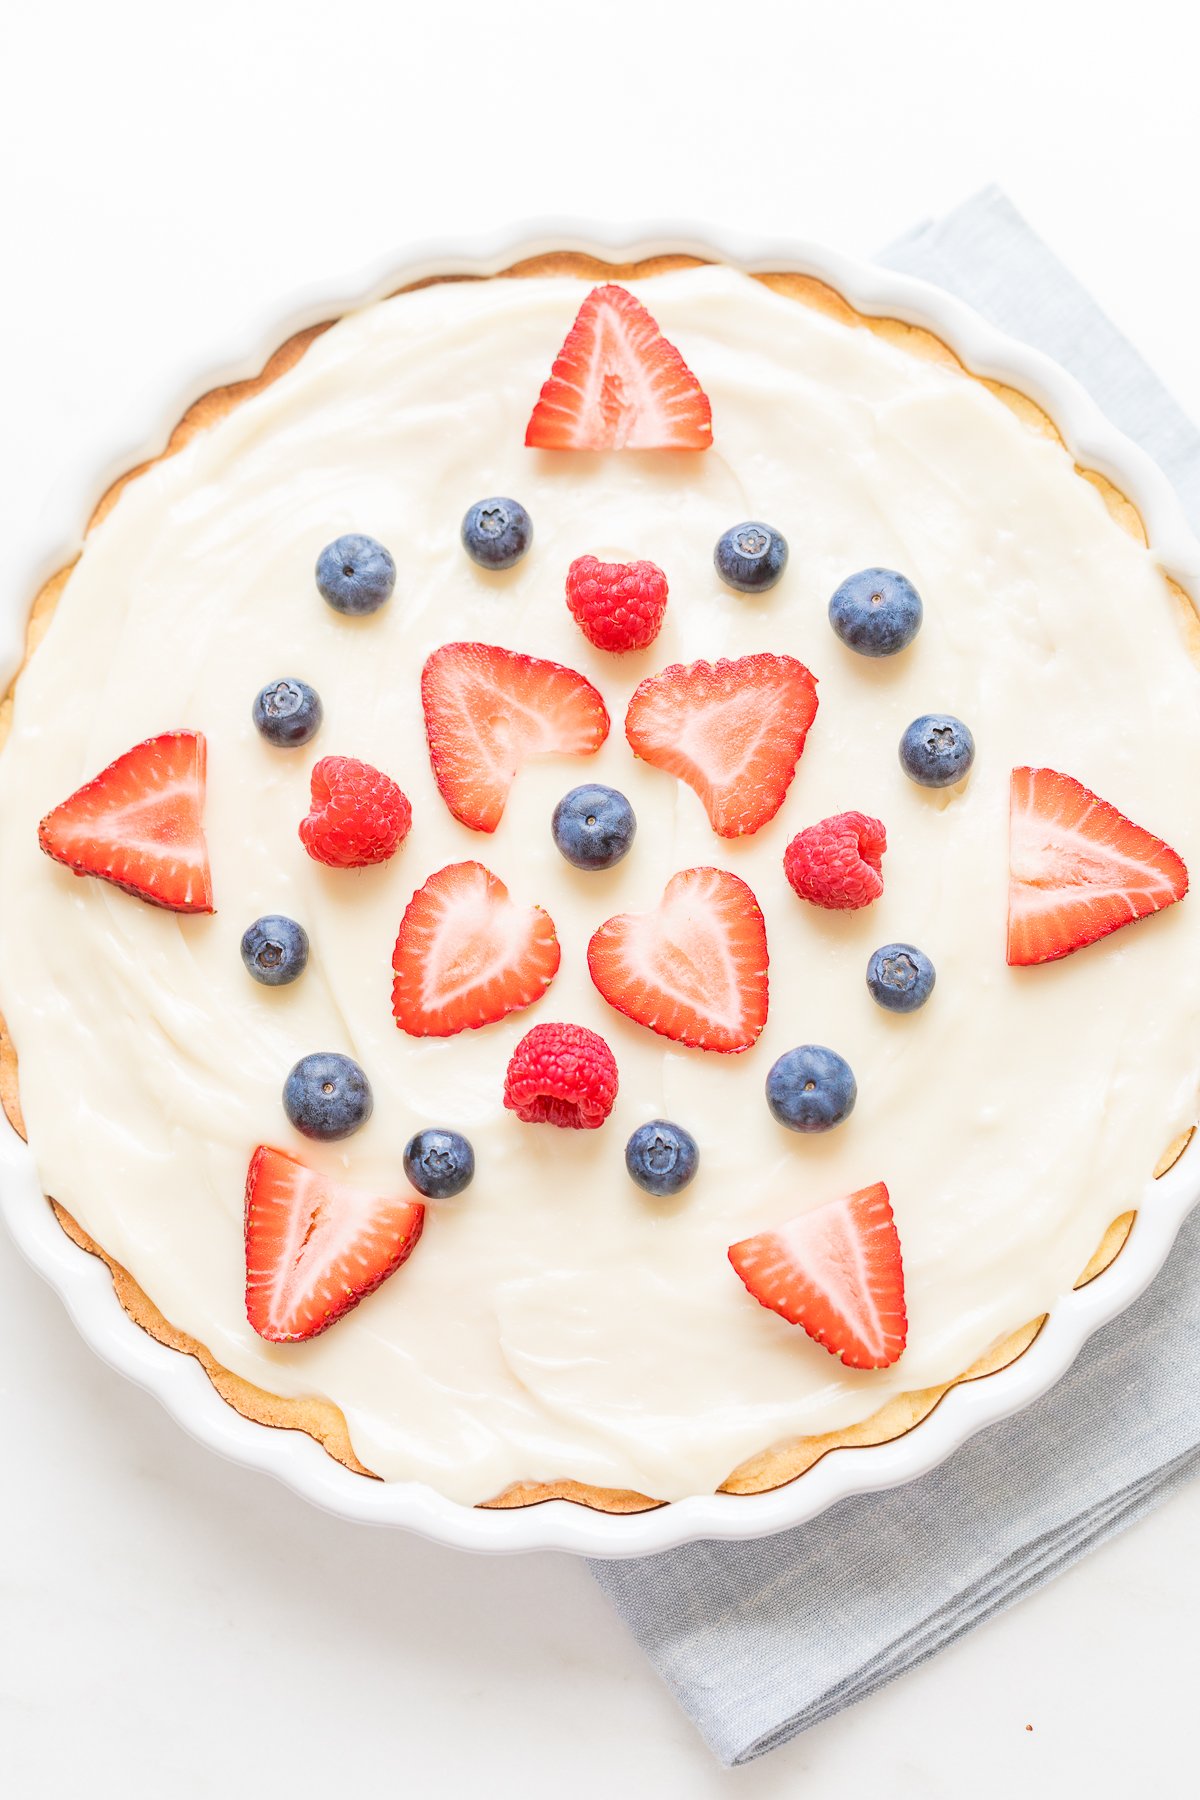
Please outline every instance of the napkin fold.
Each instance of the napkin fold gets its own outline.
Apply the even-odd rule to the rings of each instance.
[[[1200,1471],[1200,1213],[1193,1213],[1160,1275],[1137,1303],[1091,1339],[1067,1376],[1030,1409],[981,1432],[938,1469],[898,1490],[844,1500],[810,1523],[772,1538],[739,1544],[701,1542],[651,1558],[591,1564],[594,1576],[722,1764],[735,1765],[762,1755],[931,1657],[1143,1515]],[[1117,425],[1148,452],[1173,480],[1194,526],[1200,531],[1200,434],[1153,372],[997,189],[991,188],[892,246],[880,261],[953,290],[999,326],[1049,354],[1078,378]]]

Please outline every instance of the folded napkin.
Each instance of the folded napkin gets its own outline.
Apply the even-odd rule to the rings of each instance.
[[[1200,1212],[1186,1224],[1163,1271],[1140,1301],[1092,1339],[1064,1380],[1031,1408],[980,1433],[937,1470],[897,1491],[844,1500],[812,1522],[770,1539],[741,1544],[703,1542],[651,1558],[592,1564],[595,1577],[722,1764],[746,1763],[860,1699],[933,1655],[1145,1513],[1200,1470]],[[1040,348],[1074,373],[1118,426],[1145,448],[1173,479],[1195,526],[1200,530],[1200,435],[1145,363],[997,190],[988,190],[892,247],[881,261],[951,289],[1000,326]]]

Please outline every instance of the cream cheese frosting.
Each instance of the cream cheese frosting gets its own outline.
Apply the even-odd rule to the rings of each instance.
[[[528,412],[588,285],[570,277],[440,284],[347,315],[275,383],[129,485],[88,543],[20,685],[0,769],[0,1003],[19,1053],[22,1103],[42,1182],[181,1328],[231,1370],[274,1394],[327,1396],[343,1410],[357,1456],[372,1470],[476,1503],[515,1481],[569,1478],[672,1498],[710,1489],[771,1442],[851,1425],[898,1393],[944,1382],[1068,1289],[1116,1214],[1147,1203],[1157,1156],[1197,1116],[1200,978],[1189,901],[1051,967],[1005,967],[1008,778],[1015,763],[1069,771],[1200,866],[1200,821],[1179,773],[1200,766],[1200,685],[1165,579],[1055,443],[1034,433],[981,385],[719,267],[630,282],[712,398],[715,447],[704,454],[553,454],[522,447]],[[253,1146],[272,1142],[347,1180],[395,1188],[407,1137],[432,1123],[465,1131],[477,1152],[476,1181],[455,1201],[431,1204],[423,1240],[406,1266],[324,1336],[299,1346],[265,1344],[244,1315],[243,1186]],[[752,839],[716,839],[694,792],[631,756],[621,722],[637,681],[669,663],[759,651],[795,654],[818,676],[820,709],[783,810]],[[747,880],[766,916],[771,1014],[758,1046],[739,1057],[684,1050],[617,1016],[590,984],[586,943],[610,914],[652,909],[677,870],[711,863]],[[455,637],[561,659],[597,684],[615,723],[599,755],[527,765],[493,837],[460,827],[436,793],[424,740],[418,677],[428,652]],[[556,922],[563,964],[546,998],[528,1012],[447,1040],[412,1040],[392,1022],[390,956],[404,905],[432,871],[475,858]],[[206,733],[214,918],[180,918],[65,870],[38,852],[38,819],[141,737],[184,726]],[[897,1366],[856,1374],[748,1297],[725,1257],[733,1241],[879,1179],[888,1183],[904,1253],[910,1337]],[[501,1107],[506,1061],[532,1022],[559,1018],[600,1031],[621,1068],[615,1114],[598,1133],[523,1125]],[[334,872],[308,859],[296,834],[318,754],[360,756],[396,777],[414,806],[411,836],[387,866]],[[653,559],[671,584],[664,630],[650,650],[618,659],[588,646],[562,599],[567,564],[587,551]],[[797,900],[782,874],[783,847],[801,826],[854,807],[886,822],[883,899],[857,914],[824,913]],[[903,569],[925,598],[925,626],[908,652],[882,663],[854,656],[829,630],[827,597],[849,572],[872,564]],[[828,1043],[851,1061],[860,1099],[847,1125],[815,1140],[786,1133],[767,1112],[762,1083],[775,1056],[799,1042]],[[279,1101],[287,1069],[312,1049],[352,1054],[374,1084],[374,1117],[344,1144],[314,1147],[292,1133]],[[554,802],[585,777],[621,788],[639,817],[634,851],[602,875],[572,870],[549,835]],[[400,568],[394,600],[367,620],[338,617],[317,597],[312,568],[323,544],[349,530],[388,544]],[[913,716],[937,709],[969,722],[979,754],[961,790],[924,791],[902,775],[896,744]],[[684,1124],[701,1146],[698,1178],[673,1201],[650,1199],[625,1176],[622,1147],[635,1125],[659,1115]],[[714,575],[711,549],[723,529],[745,517],[768,519],[791,544],[785,578],[760,598],[731,593]],[[516,495],[535,520],[532,551],[502,576],[476,569],[457,539],[464,510],[490,493]],[[298,753],[271,749],[249,721],[254,692],[281,674],[311,681],[325,702],[321,735]],[[882,1013],[864,986],[869,952],[891,939],[918,942],[938,967],[934,998],[909,1018]],[[269,991],[246,977],[238,942],[250,920],[278,910],[303,922],[313,948],[296,985]]]

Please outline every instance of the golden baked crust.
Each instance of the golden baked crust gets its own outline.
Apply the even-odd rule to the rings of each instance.
[[[76,1245],[107,1263],[117,1297],[128,1316],[160,1343],[198,1359],[220,1397],[253,1423],[306,1432],[352,1473],[379,1479],[356,1458],[342,1410],[324,1397],[285,1398],[271,1394],[225,1369],[199,1341],[173,1327],[136,1282],[54,1199],[48,1200],[60,1225]],[[952,1388],[1007,1368],[1031,1346],[1047,1320],[1044,1314],[1007,1335],[952,1381],[898,1396],[869,1417],[846,1429],[769,1446],[733,1471],[718,1491],[746,1495],[772,1490],[798,1478],[833,1449],[879,1445],[902,1436],[928,1416]],[[971,373],[949,347],[928,330],[895,319],[861,314],[835,289],[809,276],[780,272],[755,276],[766,286],[855,328],[867,329],[912,354],[981,381],[1030,429],[1064,444],[1055,423],[1034,401],[1010,386]],[[159,457],[167,457],[296,364],[315,338],[336,321],[330,320],[293,335],[273,353],[256,377],[210,390],[190,406],[173,430]],[[553,252],[516,263],[496,277],[431,277],[395,291],[406,292],[445,280],[507,279],[568,274],[589,280],[629,280],[702,263],[701,258],[673,254],[632,263],[611,263],[577,252]],[[560,1498],[610,1513],[641,1512],[664,1504],[647,1495],[566,1480],[517,1482],[483,1505],[487,1508],[517,1508]],[[1134,504],[1100,472],[1076,464],[1076,472],[1098,489],[1113,520],[1143,545],[1149,544],[1144,524]],[[0,1105],[14,1129],[24,1138],[15,1045],[0,1015]],[[22,669],[38,645],[75,562],[57,571],[36,594],[30,611]],[[1075,1285],[1081,1288],[1105,1270],[1122,1250],[1137,1215],[1129,1210],[1113,1221]],[[1163,578],[1180,606],[1189,653],[1200,666],[1200,618],[1190,597],[1164,572]],[[88,532],[107,515],[123,488],[159,458],[153,458],[125,472],[104,492],[87,524]],[[1174,1165],[1193,1136],[1189,1130],[1167,1147],[1154,1173],[1158,1178]],[[0,748],[8,732],[18,672],[0,703]]]

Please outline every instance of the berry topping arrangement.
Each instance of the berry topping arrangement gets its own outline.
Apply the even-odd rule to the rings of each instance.
[[[861,571],[847,578],[836,590],[829,602],[829,619],[835,633],[847,647],[862,655],[877,658],[891,656],[907,648],[920,630],[924,610],[920,595],[908,579],[896,571],[874,568]]]
[[[363,1070],[353,1059],[337,1053],[321,1052],[302,1057],[289,1072],[283,1090],[283,1108],[291,1124],[305,1136],[316,1140],[331,1141],[348,1137],[363,1126],[372,1114],[374,1104],[371,1086]]]
[[[714,549],[714,566],[719,577],[730,588],[743,593],[761,593],[773,588],[783,575],[788,560],[788,545],[782,534],[770,526],[758,521],[747,521],[730,528],[722,534]]]
[[[764,920],[752,891],[740,877],[715,867],[682,870],[670,880],[657,910],[647,915],[615,915],[597,929],[588,945],[587,960],[593,982],[606,1001],[625,1016],[678,1043],[704,1050],[736,1053],[753,1047],[767,1021],[768,955]]]
[[[266,1341],[282,1344],[307,1340],[321,1334],[404,1264],[422,1234],[425,1205],[404,1195],[381,1197],[349,1183],[331,1180],[278,1149],[259,1145],[250,1161],[245,1190],[246,1312],[251,1325]]]
[[[252,977],[263,985],[272,987],[290,985],[305,971],[309,955],[309,939],[303,927],[285,915],[264,915],[248,927],[241,940],[241,952],[243,963]]]
[[[512,781],[528,758],[542,755],[589,756],[601,747],[609,732],[609,716],[599,692],[583,676],[558,664],[496,646],[476,643],[445,644],[427,659],[420,682],[430,757],[438,789],[453,816],[474,831],[493,832],[499,823]]]
[[[784,855],[784,869],[791,887],[800,898],[830,910],[857,910],[877,900],[883,892],[882,857],[888,846],[884,824],[857,811],[831,817],[801,831],[790,842]]]
[[[403,1158],[404,1171],[412,1186],[426,1199],[453,1199],[470,1185],[475,1171],[474,1151],[468,1140],[458,1132],[432,1128],[417,1133],[408,1141]]]
[[[808,1134],[825,1132],[843,1123],[853,1111],[857,1098],[857,1084],[850,1066],[840,1054],[824,1046],[808,1043],[787,1051],[773,1064],[766,1078],[767,1104],[774,1118],[790,1130]]]
[[[317,586],[322,596],[333,610],[348,616],[364,616],[374,613],[391,598],[396,583],[396,567],[390,552],[373,538],[358,533],[339,537],[322,551],[316,567]]]
[[[1119,928],[1182,900],[1188,891],[1188,872],[1182,860],[1167,844],[1127,818],[1072,777],[1048,769],[1017,768],[1011,778],[1009,912],[1007,958],[1010,965],[1038,964],[1058,959],[1099,940]]]
[[[754,1236],[730,1247],[729,1259],[754,1299],[803,1330],[848,1367],[863,1369],[884,1368],[896,1362],[906,1346],[907,1328],[900,1243],[886,1185],[880,1183],[809,1211],[776,1230]]]
[[[689,1055],[762,1056],[770,1001],[789,1038],[824,1030],[796,979],[770,990],[768,934],[793,933],[821,958],[846,941],[857,947],[845,1004],[858,1032],[918,1034],[937,979],[932,957],[911,941],[884,942],[860,960],[886,931],[938,936],[900,889],[915,811],[949,833],[959,811],[987,799],[987,828],[1002,857],[1003,831],[969,725],[946,711],[922,713],[898,740],[902,774],[943,799],[915,796],[895,772],[895,731],[909,706],[956,696],[925,691],[928,643],[943,622],[937,581],[871,566],[806,595],[801,536],[751,518],[704,537],[693,569],[584,554],[540,571],[530,512],[508,495],[479,499],[454,523],[471,483],[444,528],[461,581],[496,610],[488,635],[537,642],[536,606],[572,634],[565,653],[596,677],[503,641],[414,639],[421,677],[387,687],[387,704],[423,720],[429,768],[384,770],[342,753],[299,763],[273,755],[333,734],[316,688],[294,675],[267,680],[250,703],[263,766],[308,776],[312,804],[283,834],[319,897],[335,894],[344,930],[358,882],[393,884],[391,1011],[397,1030],[413,1041],[484,1032],[541,1001],[562,970],[585,968],[620,1054],[632,1027],[666,1040],[662,1091],[638,1089],[638,1112],[680,1111],[637,1124],[623,1151],[602,1138],[586,1151],[612,1163],[614,1192],[664,1229],[705,1191],[703,1118],[687,1117],[669,1071]],[[421,1050],[442,1083],[432,1121],[409,1138],[394,1193],[381,1195],[264,1143],[253,1150],[245,1190],[246,1312],[254,1331],[274,1345],[321,1334],[406,1262],[433,1206],[471,1192],[470,1207],[489,1204],[486,1099],[455,1090],[457,1048]],[[1067,774],[1025,765],[1012,770],[1006,965],[1016,968],[1058,960],[1186,896],[1188,871],[1173,849]],[[633,294],[611,282],[587,294],[534,405],[524,440],[539,468],[560,454],[703,451],[713,444],[712,407],[696,375]],[[901,1356],[908,1338],[901,1245],[888,1188],[880,1181],[734,1244],[727,1257],[750,1296],[854,1370],[885,1369]],[[180,915],[215,911],[205,831],[206,737],[180,728],[137,743],[44,817],[39,846],[65,867]],[[492,1112],[503,1124],[599,1132],[618,1101],[618,1059],[604,1035],[573,1021],[538,1021],[518,1039],[494,1032]],[[799,658],[766,647],[720,656],[729,642],[770,645],[775,609],[804,607],[830,651],[825,704],[831,717],[850,682],[879,696],[880,783],[892,829],[864,810],[813,817],[828,804],[879,803],[859,771],[857,794],[823,794],[799,766],[818,717],[818,679]],[[777,1056],[763,1077],[764,1117],[804,1199],[818,1147],[795,1142],[846,1125],[860,1096],[851,1063],[829,1046],[805,1041]],[[338,537],[304,562],[304,594],[342,653],[373,657],[373,631],[409,624],[408,607],[372,625],[397,590],[397,560],[382,542],[356,531]],[[376,1059],[362,1051],[380,1085],[350,1055],[324,1050],[304,1053],[281,1079],[283,1117],[316,1146],[349,1139],[390,1103]],[[315,901],[303,924],[281,911],[265,912],[243,930],[240,959],[259,987],[286,989],[317,962],[298,998],[244,992],[278,1024],[312,1001],[334,950]],[[540,790],[518,791],[506,830],[487,853],[513,882],[425,837],[430,806],[471,834],[496,834],[527,763],[599,756],[595,778],[563,791],[571,771],[550,768],[558,801],[537,814],[541,864],[507,865],[502,852]],[[715,660],[667,661],[703,579]],[[923,680],[898,717],[886,712],[886,684],[909,670]],[[679,853],[671,816],[712,837],[712,856]],[[554,875],[588,922],[540,891],[549,834]],[[550,1133],[519,1136],[531,1156],[568,1158],[570,1145]],[[760,894],[732,866],[761,832],[771,867],[747,867]],[[318,673],[339,730],[336,657]],[[253,897],[245,909],[290,903],[281,859],[279,892]],[[759,635],[723,638],[719,620],[735,615]],[[998,918],[994,978],[1020,986],[1028,977],[1005,973]],[[873,1103],[869,1065],[847,1033],[864,1079],[863,1111]],[[629,1131],[630,1082],[608,1139]],[[654,878],[636,894],[618,884],[640,869]],[[967,696],[987,759],[995,741]],[[547,532],[544,487],[526,491]],[[953,993],[956,967],[943,959],[943,995]],[[386,947],[378,976],[386,1006]]]
[[[962,721],[948,714],[926,714],[913,721],[902,736],[899,748],[900,763],[906,774],[918,785],[939,788],[955,785],[968,775],[975,759],[975,744],[971,731]]]
[[[519,502],[504,496],[481,501],[472,506],[463,519],[460,536],[463,546],[471,560],[482,568],[495,571],[507,570],[521,560],[532,544],[533,526],[529,514]]]
[[[629,702],[624,730],[633,754],[685,782],[696,792],[718,837],[730,838],[755,833],[773,818],[784,802],[817,710],[816,680],[804,665],[792,657],[763,653],[736,659],[671,666],[641,683]]]
[[[597,784],[584,784],[573,789],[557,803],[551,818],[551,831],[555,844],[565,859],[576,868],[595,871],[612,868],[628,854],[636,834],[636,818],[628,799],[617,790]]]
[[[168,731],[125,752],[48,814],[38,827],[40,849],[81,876],[97,876],[152,904],[181,913],[213,912],[212,882],[203,823],[207,750],[205,737],[196,731]]]
[[[645,649],[653,643],[661,628],[669,596],[665,574],[651,562],[640,561],[627,564],[602,562],[593,556],[582,556],[571,563],[566,580],[566,598],[569,609],[589,643],[599,649],[615,653]]]
[[[628,290],[614,283],[595,288],[585,300],[544,385],[526,430],[525,445],[546,450],[707,450],[712,444],[711,403],[676,348],[666,340],[652,316]]]
[[[924,1005],[932,993],[936,978],[934,966],[926,954],[911,944],[893,943],[881,947],[872,953],[866,972],[867,987],[875,1002],[886,1010],[899,1013],[910,1013]]]
[[[631,1177],[642,1190],[657,1197],[672,1197],[680,1193],[695,1178],[699,1162],[699,1151],[695,1139],[684,1128],[663,1120],[655,1120],[637,1128],[627,1142],[625,1154],[626,1166]]]
[[[256,728],[267,742],[279,748],[298,748],[311,741],[320,728],[323,718],[323,708],[318,694],[310,685],[296,678],[287,677],[268,683],[255,697],[252,714]]]
[[[359,868],[390,860],[407,836],[413,819],[409,801],[395,781],[370,765],[348,757],[328,756],[317,762],[311,773],[311,809],[298,828],[301,841],[312,859],[333,868]]]
[[[443,1037],[488,1025],[539,1000],[559,970],[560,950],[552,919],[541,907],[522,907],[510,898],[507,886],[478,862],[468,861],[440,869],[414,894],[403,915],[393,954],[392,1010],[398,1027],[415,1037]]]
[[[600,1034],[570,1023],[543,1023],[532,1028],[518,1043],[509,1062],[504,1081],[503,1104],[526,1124],[549,1124],[563,1129],[594,1130],[603,1125],[611,1112],[618,1091],[618,1068],[611,1050]]]

